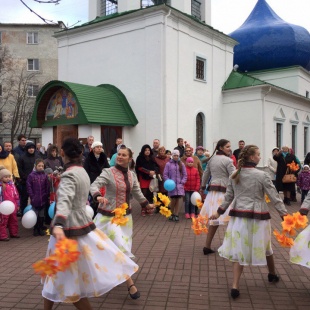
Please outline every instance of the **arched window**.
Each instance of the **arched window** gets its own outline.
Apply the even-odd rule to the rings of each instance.
[[[204,142],[204,138],[203,134],[204,130],[204,117],[203,113],[198,113],[196,117],[196,146],[200,146],[199,145],[203,146]]]

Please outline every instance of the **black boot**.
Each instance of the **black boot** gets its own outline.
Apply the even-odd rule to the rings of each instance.
[[[45,236],[46,234],[44,230],[43,231],[44,224],[43,226],[44,222],[44,217],[38,217],[38,234],[41,236]]]
[[[33,230],[33,236],[39,236],[38,225],[38,221],[39,221],[37,217],[37,222],[34,227]]]

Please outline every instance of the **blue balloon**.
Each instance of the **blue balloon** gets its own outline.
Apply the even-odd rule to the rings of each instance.
[[[167,191],[171,191],[175,189],[176,185],[174,181],[171,179],[169,179],[164,182],[164,187]]]
[[[24,209],[23,214],[24,214],[32,209],[32,205],[29,205]]]
[[[52,202],[48,210],[48,214],[51,219],[53,219],[55,213],[55,209],[56,205],[55,201],[53,202]]]

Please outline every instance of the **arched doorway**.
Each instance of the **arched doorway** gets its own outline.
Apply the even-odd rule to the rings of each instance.
[[[196,117],[196,146],[200,146],[199,145],[203,146],[204,142],[204,114],[202,113],[198,113]]]

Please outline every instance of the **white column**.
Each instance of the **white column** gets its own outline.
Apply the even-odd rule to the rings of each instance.
[[[140,9],[141,7],[141,0],[118,0],[118,13],[119,13],[132,10]]]
[[[211,25],[211,0],[199,0],[201,3],[201,21],[207,23],[205,24]]]
[[[88,20],[90,21],[94,19],[98,16],[100,16],[100,0],[89,0],[88,3]]]
[[[171,6],[187,14],[191,15],[191,0],[171,0]]]

